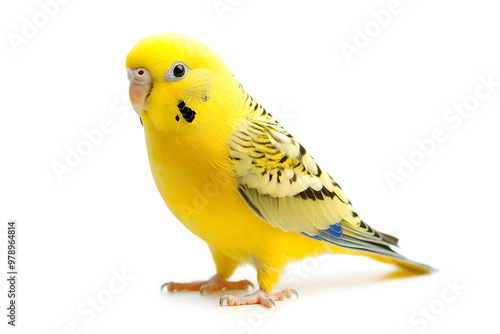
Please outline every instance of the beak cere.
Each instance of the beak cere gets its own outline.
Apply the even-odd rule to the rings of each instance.
[[[129,91],[129,95],[131,103],[133,108],[140,117],[142,117],[142,109],[147,110],[147,103],[146,99],[152,88],[152,83],[142,83],[130,82]]]
[[[149,72],[146,68],[139,68],[135,69],[127,68],[127,77],[130,82],[129,91],[129,95],[132,106],[138,115],[142,118],[142,110],[148,110],[148,105],[146,100],[152,88],[152,78]]]

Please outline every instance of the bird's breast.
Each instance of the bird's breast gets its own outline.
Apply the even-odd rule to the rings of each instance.
[[[168,134],[157,131],[152,123],[146,117],[143,121],[145,131],[148,154],[152,174],[156,185],[165,202],[174,215],[192,232],[209,243],[216,244],[225,238],[235,238],[234,233],[243,233],[243,230],[237,231],[228,226],[228,222],[238,223],[236,217],[247,221],[255,218],[238,193],[237,181],[228,153],[228,141],[223,138],[197,138],[192,136],[186,137],[181,134]]]

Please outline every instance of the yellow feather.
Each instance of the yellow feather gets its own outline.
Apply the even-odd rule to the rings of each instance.
[[[171,211],[188,229],[209,244],[218,272],[224,277],[229,277],[239,263],[251,263],[257,270],[259,285],[269,292],[278,281],[281,271],[288,262],[328,252],[363,253],[346,250],[306,236],[299,232],[316,235],[323,229],[344,219],[345,223],[358,230],[360,222],[343,192],[293,137],[288,134],[242,87],[219,57],[205,45],[191,38],[174,34],[162,34],[149,37],[138,43],[129,53],[126,64],[128,68],[145,68],[151,73],[152,89],[147,97],[148,108],[141,111],[149,160],[153,177],[160,194]],[[190,70],[183,80],[168,82],[164,76],[174,62],[183,61]],[[298,196],[308,189],[337,195],[319,202],[305,199]],[[178,105],[182,102],[196,113],[191,123],[183,119]],[[266,221],[260,218],[258,210],[265,217]]]

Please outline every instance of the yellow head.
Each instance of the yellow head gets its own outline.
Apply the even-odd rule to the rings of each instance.
[[[164,132],[174,132],[203,127],[209,129],[215,118],[225,117],[221,113],[230,112],[235,109],[226,107],[236,103],[231,98],[238,88],[239,84],[219,57],[203,43],[183,35],[169,33],[155,35],[145,38],[132,48],[127,57],[126,64],[130,86],[130,97],[133,107],[140,116],[149,119],[157,130]]]

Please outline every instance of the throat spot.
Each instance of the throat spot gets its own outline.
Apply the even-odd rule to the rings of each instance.
[[[191,123],[195,118],[196,112],[190,108],[186,106],[185,102],[181,100],[178,104],[177,106],[183,117],[188,123]],[[176,119],[178,122],[178,116],[177,114]]]

